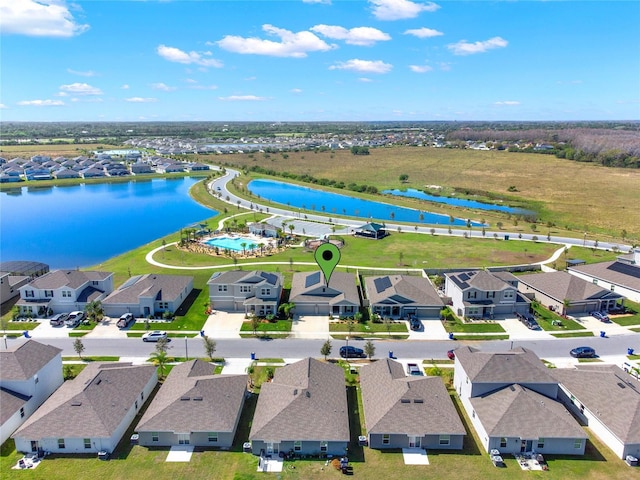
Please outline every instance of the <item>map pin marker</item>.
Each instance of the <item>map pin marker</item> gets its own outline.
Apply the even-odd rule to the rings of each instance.
[[[314,255],[317,264],[318,264],[324,275],[326,285],[328,286],[330,278],[335,268],[339,262],[341,256],[339,248],[333,244],[329,243],[324,243],[316,248]]]

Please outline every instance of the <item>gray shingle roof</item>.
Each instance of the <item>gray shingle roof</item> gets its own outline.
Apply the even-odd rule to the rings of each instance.
[[[598,286],[591,282],[588,282],[578,277],[562,271],[553,272],[523,275],[519,278],[521,283],[541,292],[550,297],[562,302],[567,299],[573,302],[577,302],[589,299],[600,299],[604,297],[614,298],[622,296]]]
[[[171,301],[177,298],[180,293],[188,286],[193,279],[191,276],[175,275],[145,274],[130,279],[109,295],[101,302],[104,304],[135,304],[139,302],[140,298],[151,298],[159,300]]]
[[[640,265],[630,265],[616,261],[598,263],[571,267],[568,270],[581,273],[638,291],[640,291]]]
[[[0,351],[0,380],[6,381],[19,380],[26,380],[31,378],[55,357],[61,354],[62,350],[56,347],[50,345],[46,345],[33,340],[28,340],[27,342],[17,345],[9,349]]]
[[[325,284],[324,277],[320,271],[313,272],[297,272],[293,274],[290,296],[290,302],[295,303],[307,303],[328,304],[333,305],[341,302],[359,305],[360,301],[357,288],[355,275],[351,273],[337,272],[332,273],[328,287]]]
[[[55,289],[67,286],[74,289],[78,288],[89,281],[100,281],[105,279],[114,274],[109,272],[69,270],[55,270],[35,279],[29,284],[38,289]]]
[[[524,387],[520,385],[514,384],[484,396],[471,398],[470,402],[488,434],[493,437],[518,437],[524,439],[555,438],[587,438],[586,433],[561,403]]]
[[[270,441],[291,440],[343,441],[348,442],[350,438],[347,399],[343,368],[310,358],[306,358],[293,364],[277,369],[273,381],[262,385],[251,429],[250,439]]]
[[[456,360],[463,367],[471,382],[476,383],[557,383],[550,373],[548,368],[543,364],[534,352],[521,347],[502,353],[481,352],[474,348],[466,346],[455,349]]]
[[[21,408],[24,406],[31,397],[13,391],[2,387],[0,387],[0,425],[2,425]]]
[[[211,276],[207,283],[211,285],[214,284],[247,284],[258,285],[263,284],[273,286],[278,286],[282,284],[282,273],[265,272],[260,270],[247,271],[237,270],[232,270],[233,271],[216,272]]]
[[[581,365],[576,369],[554,369],[551,374],[581,403],[624,443],[640,443],[640,382],[616,366],[601,366]]]
[[[470,288],[474,288],[481,291],[498,291],[514,287],[501,278],[502,274],[496,276],[491,272],[480,270],[475,270],[471,271],[445,273],[445,276],[449,278],[462,290],[466,290]]]
[[[200,360],[193,360],[174,366],[167,378],[135,429],[139,431],[202,432],[232,432],[240,415],[246,391],[247,375],[213,375],[214,365]]]
[[[386,358],[361,368],[360,376],[366,426],[368,433],[401,434],[422,436],[427,435],[463,435],[467,433],[440,377],[405,376],[402,365],[396,361]]]
[[[129,363],[90,363],[74,380],[65,382],[12,436],[35,439],[47,437],[64,438],[111,437],[137,399],[141,404],[140,395],[147,383],[153,378],[157,378],[157,370],[155,366],[133,366]]]
[[[443,302],[427,278],[405,275],[388,275],[377,277],[365,277],[365,285],[368,297],[372,305],[387,301],[394,303],[401,303],[405,305],[428,306],[442,306]]]

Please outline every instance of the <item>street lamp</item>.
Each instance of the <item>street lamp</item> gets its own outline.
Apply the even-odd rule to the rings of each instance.
[[[587,232],[585,232],[584,235],[583,243],[583,247],[586,246],[586,240]]]
[[[189,360],[188,353],[188,345],[187,340],[188,338],[185,334],[185,354],[187,362]]]

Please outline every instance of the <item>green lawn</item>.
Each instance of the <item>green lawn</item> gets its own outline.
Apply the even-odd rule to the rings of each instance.
[[[377,333],[381,332],[386,333],[390,333],[407,332],[406,322],[390,322],[387,326],[383,323],[378,323],[367,321],[369,322],[353,322],[351,334],[370,333]],[[340,332],[349,333],[349,324],[345,321],[329,321],[329,331],[333,333]]]
[[[579,332],[557,333],[552,333],[551,335],[556,338],[570,338],[585,337],[589,337],[594,336],[593,332],[587,331],[583,331],[585,332]]]
[[[631,312],[624,315],[619,316],[615,315],[610,317],[611,321],[621,326],[640,325],[640,304],[629,300],[625,298],[625,305],[627,310]]]
[[[119,361],[120,357],[118,356],[83,356],[83,362],[115,362]],[[68,361],[73,361],[78,360],[78,356],[63,356],[62,359],[63,362]]]
[[[443,312],[444,321],[443,324],[446,331],[452,333],[490,333],[505,332],[504,328],[498,323],[491,321],[490,322],[480,321],[464,322],[452,312],[450,308],[447,307]],[[460,338],[460,336],[456,334],[456,338]]]
[[[16,322],[10,321],[6,323],[6,329],[3,325],[3,330],[12,331],[17,331],[32,330],[40,326],[40,322],[32,321],[31,322],[27,321],[18,321]]]
[[[554,312],[549,310],[537,302],[532,302],[532,307],[536,320],[544,331],[579,330],[586,328],[575,321],[568,318],[564,318]]]
[[[258,333],[263,332],[282,332],[282,333],[291,331],[292,322],[289,320],[278,320],[273,322],[265,321],[260,321],[258,325],[256,330]],[[246,333],[253,332],[253,327],[250,321],[243,321],[240,331]]]

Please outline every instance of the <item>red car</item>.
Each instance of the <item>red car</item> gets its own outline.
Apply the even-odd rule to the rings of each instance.
[[[447,351],[447,356],[450,360],[454,360],[455,359],[455,355],[454,350],[451,350]]]

